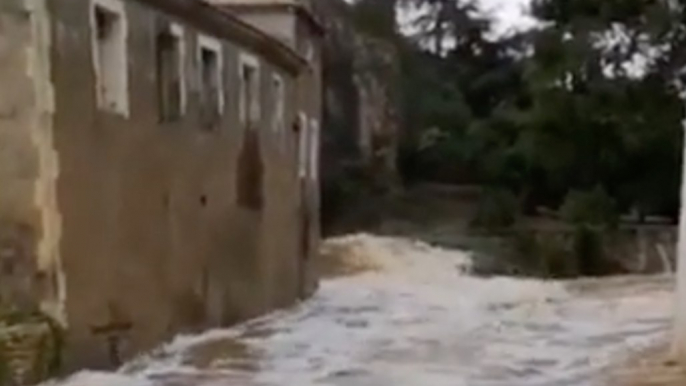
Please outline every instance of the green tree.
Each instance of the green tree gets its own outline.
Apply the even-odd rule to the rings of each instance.
[[[541,204],[557,210],[571,190],[587,191],[600,187],[616,201],[620,210],[638,209],[641,214],[675,214],[677,209],[681,164],[681,121],[683,110],[680,92],[686,72],[680,71],[686,62],[686,14],[683,2],[655,0],[533,0],[532,13],[540,22],[539,28],[512,36],[494,38],[489,31],[492,21],[476,12],[475,3],[465,0],[401,0],[378,3],[383,0],[358,0],[358,11],[374,20],[380,31],[394,41],[401,53],[403,109],[405,133],[401,171],[412,178],[457,182],[481,183],[509,189],[519,196],[529,212]],[[416,36],[402,36],[394,18],[397,6],[423,6],[415,22]]]

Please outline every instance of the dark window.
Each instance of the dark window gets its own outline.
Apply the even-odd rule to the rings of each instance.
[[[180,119],[182,112],[182,94],[183,90],[182,81],[183,75],[181,63],[181,40],[179,36],[175,36],[168,28],[158,33],[156,41],[157,78],[159,109],[159,117],[162,122],[168,122]]]
[[[203,127],[214,130],[219,123],[219,119],[221,115],[221,96],[219,55],[217,51],[204,47],[200,48],[200,63],[201,87],[201,111]]]
[[[241,90],[240,117],[243,124],[252,129],[259,125],[260,116],[259,93],[259,87],[258,70],[256,66],[244,63],[241,68]]]

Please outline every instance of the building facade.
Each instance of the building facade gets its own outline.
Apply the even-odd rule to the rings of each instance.
[[[303,283],[305,292],[316,284],[316,262],[315,257],[320,236],[320,184],[320,157],[322,137],[321,128],[323,107],[322,102],[323,87],[322,50],[324,34],[323,26],[314,13],[312,5],[309,0],[206,0],[209,4],[236,15],[246,22],[275,38],[296,52],[307,61],[307,69],[297,81],[295,100],[299,108],[293,130],[297,134],[298,172],[298,177],[301,194],[300,214],[301,218],[302,236],[300,242],[302,254],[313,263],[302,265],[307,270],[301,274],[306,278]]]
[[[0,8],[0,305],[21,310],[39,308],[65,328],[68,367],[108,367],[181,332],[228,325],[289,304],[311,293],[316,288],[315,259],[318,240],[318,156],[319,72],[316,58],[302,54],[318,50],[315,38],[306,50],[273,37],[226,10],[197,0],[8,0]]]

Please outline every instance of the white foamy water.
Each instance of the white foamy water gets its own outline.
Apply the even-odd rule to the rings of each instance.
[[[297,386],[321,385],[344,386],[582,386],[600,385],[600,373],[612,360],[655,343],[668,333],[672,304],[672,279],[665,277],[631,277],[567,282],[473,277],[468,274],[471,263],[470,255],[464,252],[443,250],[408,240],[359,235],[329,241],[326,247],[344,252],[344,257],[359,262],[364,259],[372,270],[359,274],[325,281],[314,298],[291,310],[277,313],[232,329],[211,331],[198,336],[180,337],[154,354],[131,363],[117,373],[83,373],[56,384],[60,386]]]

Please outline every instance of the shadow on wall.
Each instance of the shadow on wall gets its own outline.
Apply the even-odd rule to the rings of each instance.
[[[260,151],[259,135],[256,129],[248,128],[245,133],[242,147],[239,159],[237,179],[237,190],[238,204],[242,207],[256,211],[261,211],[264,203],[263,192],[263,176],[264,166]]]

